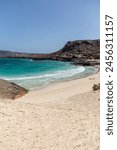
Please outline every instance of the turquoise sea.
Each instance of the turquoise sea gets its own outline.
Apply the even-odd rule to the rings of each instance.
[[[92,67],[75,66],[69,62],[54,61],[48,60],[39,60],[25,59],[7,58],[0,58],[0,78],[8,80],[18,84],[24,87],[32,90],[46,85],[50,83],[51,83],[64,80],[65,81],[71,79],[78,78],[92,74],[96,72],[96,68]]]

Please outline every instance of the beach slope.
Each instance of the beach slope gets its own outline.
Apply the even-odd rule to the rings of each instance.
[[[8,100],[0,100],[0,149],[5,150],[99,150],[99,91],[93,91],[92,88],[93,85],[99,83],[99,73],[83,78],[65,82],[59,83],[54,84],[44,88],[36,91],[30,92],[26,95],[14,101]]]

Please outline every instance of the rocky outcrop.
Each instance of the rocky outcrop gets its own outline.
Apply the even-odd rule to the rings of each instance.
[[[54,53],[53,54],[54,58],[59,60],[70,61],[74,62],[74,64],[87,65],[95,65],[99,64],[100,54],[100,40],[78,40],[76,41],[71,41],[67,42],[67,43],[61,50]]]
[[[94,84],[92,88],[94,92],[95,91],[100,90],[100,83],[96,84]]]
[[[77,65],[99,65],[100,53],[100,40],[78,40],[74,41],[71,41],[67,42],[63,48],[58,51],[54,52],[55,53],[45,54],[37,54],[19,53],[7,51],[0,51],[0,57],[4,57],[19,58],[30,58],[36,60],[53,60],[66,61],[70,61]]]
[[[22,87],[13,83],[9,82],[5,80],[0,79],[0,98],[3,99],[12,99],[13,100],[26,94],[28,91],[29,90],[25,89]]]
[[[75,41],[71,41],[67,42],[63,48],[59,51],[58,51],[53,54],[58,54],[60,58],[61,57],[66,58],[66,57],[71,59],[71,58],[75,59],[73,58],[77,58],[81,59],[79,58],[90,59],[99,59],[100,57],[99,53],[100,54],[99,50],[100,52],[100,40],[77,40]]]

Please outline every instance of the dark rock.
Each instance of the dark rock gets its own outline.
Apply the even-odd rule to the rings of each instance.
[[[96,84],[94,84],[92,88],[94,92],[95,91],[100,90],[100,83]]]
[[[26,94],[28,91],[29,90],[25,89],[22,87],[13,83],[9,82],[5,80],[0,79],[0,98],[5,99],[13,99],[13,100]]]
[[[80,59],[82,60],[73,59],[72,61],[74,65],[79,65],[88,66],[92,66],[99,65],[100,64],[100,60],[84,60]]]

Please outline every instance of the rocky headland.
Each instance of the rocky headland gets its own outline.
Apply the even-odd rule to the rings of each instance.
[[[35,60],[51,60],[66,61],[70,61],[77,65],[99,65],[100,53],[100,40],[77,40],[75,41],[71,41],[67,42],[63,48],[55,52],[47,54],[41,54],[25,53],[21,53],[9,51],[0,50],[0,58],[27,58]]]

